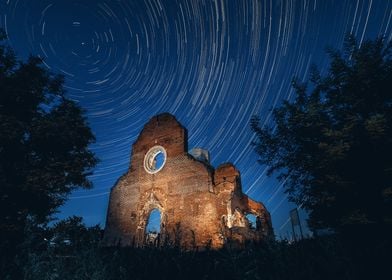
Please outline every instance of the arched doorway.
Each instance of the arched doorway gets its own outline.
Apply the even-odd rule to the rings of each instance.
[[[159,209],[155,208],[153,208],[148,217],[145,232],[145,239],[147,244],[156,245],[159,243],[162,220],[162,215]]]

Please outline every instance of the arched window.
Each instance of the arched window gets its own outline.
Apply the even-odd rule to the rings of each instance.
[[[247,219],[249,223],[249,227],[252,229],[256,230],[257,228],[257,218],[254,214],[248,213],[246,216]]]
[[[152,233],[156,233],[157,235],[160,231],[161,223],[161,212],[157,209],[156,208],[152,210],[149,216],[146,228],[146,234]]]

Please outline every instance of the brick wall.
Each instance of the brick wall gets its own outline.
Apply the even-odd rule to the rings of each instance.
[[[111,190],[104,239],[104,245],[142,246],[147,242],[151,242],[150,238],[146,239],[146,226],[151,211],[156,208],[161,211],[161,228],[156,244],[176,244],[186,248],[200,248],[208,246],[219,248],[229,241],[234,241],[240,244],[249,240],[259,240],[273,236],[270,215],[263,205],[248,198],[242,191],[239,171],[231,163],[225,163],[215,169],[207,163],[197,160],[188,153],[187,140],[187,131],[172,115],[165,113],[154,117],[145,125],[138,138],[132,147],[131,164],[127,173],[122,176]],[[147,173],[144,166],[145,154],[154,146],[162,146],[166,152],[166,161],[162,169],[154,174]],[[255,229],[251,229],[246,218],[246,213],[251,213],[257,217],[259,226]]]

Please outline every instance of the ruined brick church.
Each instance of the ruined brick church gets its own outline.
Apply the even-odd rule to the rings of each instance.
[[[209,164],[209,153],[201,149],[194,149],[188,152],[188,145],[187,131],[171,114],[165,113],[153,117],[144,127],[132,148],[132,156],[129,170],[120,178],[111,190],[103,243],[107,246],[117,245],[124,246],[143,246],[152,241],[147,231],[146,227],[151,212],[156,208],[160,213],[160,229],[159,234],[154,236],[153,244],[176,244],[184,248],[201,248],[205,247],[220,248],[231,241],[237,244],[243,244],[248,241],[259,241],[266,238],[273,238],[273,233],[270,215],[262,203],[254,201],[242,192],[240,173],[232,163],[225,163],[215,168]],[[249,213],[255,217],[255,221],[251,222],[248,218]]]

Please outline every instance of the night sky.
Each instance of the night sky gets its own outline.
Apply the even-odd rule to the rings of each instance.
[[[41,56],[50,70],[65,75],[67,96],[76,101],[85,109],[91,127],[97,139],[92,148],[101,160],[91,178],[94,184],[94,189],[75,191],[57,216],[62,218],[72,215],[83,216],[88,225],[99,223],[104,226],[110,189],[118,178],[128,169],[131,147],[145,123],[156,113],[171,112],[189,131],[189,148],[202,147],[210,151],[213,166],[232,161],[241,172],[244,192],[265,204],[271,213],[275,232],[279,236],[285,236],[289,230],[288,213],[295,206],[287,201],[281,182],[266,176],[266,169],[257,162],[257,157],[251,145],[253,137],[249,124],[251,116],[257,113],[265,125],[271,121],[271,108],[294,96],[290,81],[295,76],[304,81],[308,79],[309,69],[315,63],[325,75],[329,61],[325,51],[326,45],[341,49],[346,32],[355,34],[359,42],[384,35],[389,42],[392,38],[392,1],[386,0],[279,0],[223,0],[219,1],[173,0],[0,0],[0,24],[9,34],[9,43],[23,60],[30,54]]]

